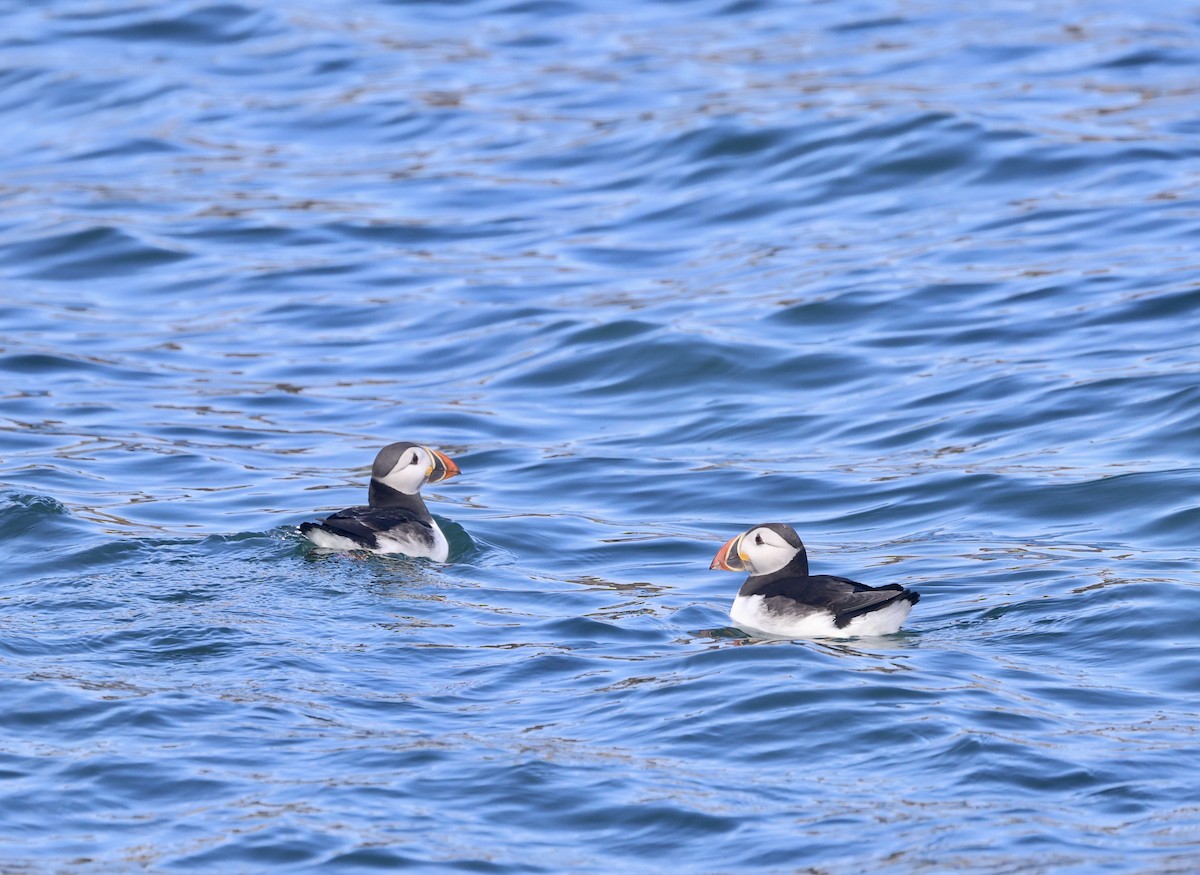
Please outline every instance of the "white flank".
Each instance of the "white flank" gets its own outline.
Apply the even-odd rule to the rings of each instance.
[[[431,520],[432,534],[432,543],[411,537],[412,530],[417,528],[419,524],[413,524],[389,531],[377,533],[376,537],[379,547],[373,552],[382,553],[399,553],[418,558],[427,558],[437,562],[445,562],[449,554],[449,546],[446,538],[435,521]]]
[[[360,545],[349,539],[331,533],[318,527],[314,527],[309,529],[304,533],[305,537],[318,547],[329,550],[338,551],[345,551],[362,549]]]
[[[794,614],[782,615],[765,610],[764,596],[737,596],[730,610],[730,616],[736,625],[748,631],[762,632],[772,636],[795,638],[842,638],[883,635],[896,632],[911,610],[912,604],[906,600],[899,600],[877,610],[855,618],[846,627],[838,628],[835,624],[833,615],[830,611],[814,609],[811,613],[803,615]]]
[[[368,551],[380,554],[402,554],[417,558],[427,558],[437,562],[445,562],[449,554],[449,546],[447,540],[435,521],[431,521],[432,531],[432,543],[411,536],[414,530],[424,533],[424,527],[414,522],[388,532],[376,533],[377,547]],[[319,548],[336,551],[350,551],[368,549],[351,539],[336,535],[320,528],[311,528],[304,535]]]

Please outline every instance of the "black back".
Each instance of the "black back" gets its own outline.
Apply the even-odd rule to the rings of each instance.
[[[302,534],[316,528],[324,529],[332,534],[347,538],[366,548],[372,549],[378,546],[377,533],[387,531],[401,525],[412,525],[421,527],[428,532],[432,542],[432,530],[431,519],[426,512],[424,520],[406,508],[373,508],[359,506],[336,512],[319,523],[303,523],[300,528]]]
[[[842,628],[859,616],[884,607],[898,600],[906,600],[915,605],[919,599],[919,594],[896,583],[874,587],[845,578],[828,575],[809,575],[806,549],[800,543],[798,553],[788,565],[770,574],[751,576],[745,581],[739,591],[738,596],[763,595],[766,607],[773,613],[786,614],[808,614],[818,609],[834,613],[836,627]]]

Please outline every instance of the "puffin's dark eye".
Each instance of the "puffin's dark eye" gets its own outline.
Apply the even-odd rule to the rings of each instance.
[[[757,534],[755,540],[755,545],[762,545],[764,542],[761,534]]]
[[[418,455],[414,452],[411,459],[410,464],[415,465],[419,464],[419,459]]]

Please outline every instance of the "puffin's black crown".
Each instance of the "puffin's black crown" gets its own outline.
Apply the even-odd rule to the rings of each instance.
[[[405,452],[420,445],[410,442],[398,442],[387,445],[379,451],[373,463],[371,477],[381,479],[387,476],[396,466]]]

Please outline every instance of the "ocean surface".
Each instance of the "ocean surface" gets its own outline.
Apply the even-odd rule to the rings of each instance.
[[[1200,866],[1200,4],[1173,0],[1002,0],[977,6],[944,0],[462,0],[439,2],[53,0],[0,4],[0,872],[421,872],[1192,873]],[[727,617],[741,576],[708,570],[719,544],[752,523],[790,522],[807,542],[813,570],[915,588],[923,596],[899,634],[847,641],[753,640]],[[297,532],[298,523],[362,501],[376,450],[398,439],[422,442],[455,458],[463,475],[425,490],[452,546],[449,563],[315,551]]]

